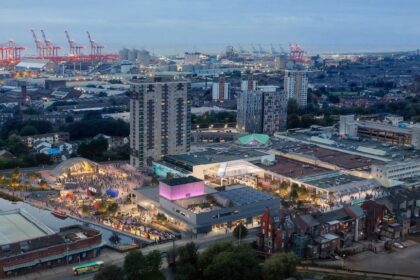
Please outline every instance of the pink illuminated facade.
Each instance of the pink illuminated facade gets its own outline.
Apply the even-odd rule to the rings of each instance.
[[[178,178],[170,180],[164,180],[159,182],[159,195],[169,200],[176,200],[188,198],[203,195],[205,194],[204,182],[193,177],[185,177],[181,178]]]

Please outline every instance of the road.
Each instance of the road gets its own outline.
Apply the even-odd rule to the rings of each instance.
[[[29,274],[14,278],[16,280],[54,280],[58,279],[63,280],[86,280],[94,278],[94,274],[89,274],[76,277],[70,274],[72,265],[64,266]],[[196,239],[182,239],[175,242],[175,247],[180,247],[192,241],[197,245],[200,251],[203,250],[215,242],[226,240],[235,240],[231,233],[227,234],[224,234],[200,237]],[[124,258],[126,254],[121,254],[111,250],[105,249],[96,260],[102,260],[107,264],[114,264],[121,267],[123,266]],[[148,246],[140,250],[146,254],[151,251],[158,250],[163,253],[173,248],[174,244],[170,242],[168,243]],[[255,240],[258,229],[252,229],[248,231],[248,236],[242,240],[245,243],[249,243]],[[166,269],[167,266],[166,259],[163,258],[163,262],[162,269]]]
[[[419,277],[403,275],[374,272],[354,270],[346,270],[330,268],[321,267],[303,266],[298,266],[297,271],[302,273],[307,272],[319,273],[323,275],[328,274],[334,275],[362,277],[366,278],[385,279],[408,280],[415,280],[420,279],[420,275]]]

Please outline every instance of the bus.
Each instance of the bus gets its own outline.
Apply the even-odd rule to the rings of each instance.
[[[104,262],[102,261],[93,261],[95,262],[91,262],[83,264],[82,264],[75,266],[72,268],[73,272],[73,275],[77,276],[80,275],[98,271],[103,268],[104,264]]]

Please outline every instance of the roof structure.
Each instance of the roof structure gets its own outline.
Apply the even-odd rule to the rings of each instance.
[[[259,145],[266,145],[269,141],[270,139],[268,135],[264,134],[247,134],[249,135],[245,135],[238,138],[239,143],[243,145],[248,145],[252,146]]]
[[[93,172],[99,165],[99,164],[88,159],[80,157],[74,157],[76,158],[71,158],[65,161],[64,161],[55,167],[53,171],[53,175],[58,176],[67,174],[68,172],[76,169],[81,170],[83,167],[87,171]]]
[[[33,217],[23,209],[16,209],[18,210],[4,211],[0,212],[0,246],[13,243],[50,235],[55,233],[45,225],[40,222]]]
[[[253,204],[258,202],[276,199],[278,198],[263,192],[256,190],[252,188],[243,186],[241,187],[238,186],[237,188],[234,188],[216,193],[213,195],[217,195],[222,197],[236,204],[237,205],[244,205]]]
[[[173,186],[180,185],[197,182],[201,182],[202,180],[192,176],[187,176],[189,177],[181,177],[166,179],[161,180],[161,182],[165,183],[166,185]]]

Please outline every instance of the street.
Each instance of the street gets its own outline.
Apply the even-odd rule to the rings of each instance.
[[[89,274],[78,276],[77,277],[72,275],[71,269],[73,265],[68,265],[54,268],[34,273],[24,275],[14,278],[16,280],[58,280],[56,279],[65,280],[82,280],[93,279],[95,274]],[[218,241],[229,240],[236,240],[231,233],[228,234],[198,237],[197,239],[186,239],[178,240],[174,243],[176,247],[180,247],[192,241],[197,245],[200,251],[205,249],[212,244]],[[101,260],[105,262],[105,265],[113,264],[121,267],[123,266],[125,254],[118,253],[109,249],[103,249],[100,255],[94,260]],[[174,246],[172,242],[150,246],[140,250],[145,254],[154,250],[158,250],[163,253],[166,252]],[[245,239],[241,240],[246,243],[252,242],[255,238],[258,231],[257,229],[252,229],[248,231],[248,235]],[[165,270],[167,266],[166,259],[163,258],[162,270]]]

